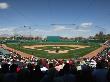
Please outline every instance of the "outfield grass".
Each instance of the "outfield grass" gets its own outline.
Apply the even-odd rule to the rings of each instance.
[[[80,43],[82,42],[76,43],[78,42],[74,43],[73,42],[65,43],[61,42],[63,43],[59,42],[61,43],[49,43],[45,42],[43,43],[17,43],[11,44],[13,43],[7,43],[6,45],[9,47],[13,48],[17,50],[19,50],[26,53],[31,54],[38,57],[45,58],[53,59],[54,58],[59,59],[57,58],[62,59],[63,58],[64,59],[71,58],[75,58],[83,56],[91,52],[92,51],[93,51],[100,47],[100,45],[96,43]],[[43,51],[46,49],[55,50],[50,46],[48,46],[41,48],[38,49],[43,49],[44,50],[31,49],[27,49],[22,47],[25,45],[35,45],[36,44],[61,44],[59,45],[63,44],[61,45],[68,44],[68,45],[75,44],[82,45],[91,46],[89,47],[84,48],[75,50],[69,50],[69,52],[67,53],[60,54],[62,53],[58,54],[51,54],[46,51]],[[62,50],[67,50],[72,48],[69,47],[63,47],[63,46],[59,48]]]

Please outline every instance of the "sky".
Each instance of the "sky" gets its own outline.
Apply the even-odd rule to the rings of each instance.
[[[109,30],[110,22],[110,0],[0,0],[0,35],[6,34],[9,35],[13,35],[18,34],[22,35],[41,36],[56,36],[75,37],[80,37],[78,36],[88,37],[94,35],[100,31],[102,31],[107,34],[110,33],[110,28]]]

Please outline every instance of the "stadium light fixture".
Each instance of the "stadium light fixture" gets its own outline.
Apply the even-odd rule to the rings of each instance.
[[[29,35],[31,38],[31,28],[32,30],[31,26],[28,26],[24,25],[25,29],[27,27],[30,31],[30,35]]]

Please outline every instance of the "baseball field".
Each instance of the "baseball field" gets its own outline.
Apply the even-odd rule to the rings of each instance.
[[[94,43],[90,42],[86,43],[82,42],[21,42],[23,43],[19,42],[21,43],[7,43],[6,45],[9,47],[22,52],[25,53],[36,56],[36,57],[45,58],[53,59],[54,58],[58,59],[62,59],[75,58],[76,59],[90,53],[91,52],[99,48],[101,46],[97,43]]]

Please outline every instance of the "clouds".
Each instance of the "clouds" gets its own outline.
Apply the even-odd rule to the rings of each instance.
[[[70,36],[68,37],[75,36],[87,36],[87,33],[91,32],[91,30],[93,23],[89,22],[87,23],[82,23],[79,25],[57,25],[49,26],[53,29],[49,29],[47,30],[46,28],[46,30],[38,28],[38,30],[37,28],[38,33],[43,33],[43,35],[46,35],[44,36],[49,35],[55,35],[59,36],[57,35],[62,36]]]
[[[82,23],[79,25],[54,25],[53,27],[53,31],[57,32],[61,32],[66,30],[67,31],[73,31],[80,32],[78,31],[82,32],[80,31],[85,32],[86,32],[90,30],[93,24],[92,22],[84,22],[86,23]]]
[[[15,34],[14,33],[14,29],[16,28],[7,27],[5,28],[0,28],[0,35],[6,34],[11,35]]]
[[[79,26],[81,30],[82,29],[86,30],[90,29],[93,24],[94,23],[89,22],[87,23],[83,23]]]
[[[67,27],[63,25],[55,25],[53,31],[58,32],[66,30],[71,30],[72,28]]]
[[[46,36],[52,36],[50,35],[59,36],[70,36],[68,37],[75,36],[88,36],[86,35],[90,36],[86,33],[92,33],[92,30],[91,30],[93,23],[89,22],[87,23],[82,23],[78,25],[52,25],[45,27],[47,26],[42,26],[44,27],[40,26],[32,27],[32,29],[30,30],[30,29],[22,28],[22,29],[17,27],[11,28],[13,27],[9,28],[11,27],[5,28],[0,28],[0,34],[4,34],[2,33],[7,34],[14,34],[16,31],[17,34],[24,35],[29,35],[30,33],[31,30],[31,32],[32,36],[39,36],[39,35],[43,37]],[[24,31],[25,29],[25,33]]]
[[[93,23],[91,22],[85,22],[87,23],[82,23],[78,26],[76,28],[77,31],[87,31],[91,30]]]
[[[84,27],[89,27],[94,24],[92,22],[88,22],[86,23],[82,23],[81,26]]]
[[[8,3],[4,2],[1,2],[0,5],[0,9],[5,9],[9,8],[9,7]]]
[[[71,31],[74,32],[85,32],[90,31],[93,24],[92,22],[85,22],[87,23],[82,23],[79,25],[57,25],[53,26],[53,31],[56,32],[68,31],[71,32]]]

